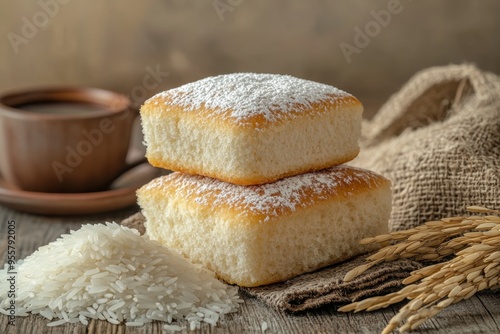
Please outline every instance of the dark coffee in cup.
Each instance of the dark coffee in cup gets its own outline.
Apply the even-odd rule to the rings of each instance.
[[[95,104],[83,103],[56,102],[55,102],[36,102],[32,103],[25,104],[19,105],[14,107],[22,110],[38,113],[57,114],[85,114],[95,112],[103,111],[107,110],[105,106]]]

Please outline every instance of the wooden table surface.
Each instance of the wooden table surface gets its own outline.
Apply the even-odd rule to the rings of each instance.
[[[225,320],[216,327],[204,324],[198,333],[262,333],[261,325],[265,322],[268,328],[265,333],[288,333],[292,334],[313,333],[379,333],[401,305],[369,313],[346,314],[336,312],[337,305],[297,315],[286,314],[269,308],[257,299],[243,296],[245,301],[238,312],[226,316]],[[90,216],[57,217],[37,216],[14,211],[0,206],[0,251],[2,255],[2,265],[7,261],[7,221],[15,220],[16,246],[16,258],[20,259],[29,255],[39,247],[57,239],[61,234],[80,227],[84,223],[96,223],[108,221],[118,222],[139,210],[136,206],[115,212]],[[423,324],[418,332],[425,333],[500,333],[500,293],[484,292],[458,304],[453,305],[434,318]],[[113,325],[107,322],[93,320],[86,326],[79,324],[69,324],[57,327],[47,327],[48,320],[40,316],[16,317],[16,326],[8,325],[8,316],[0,315],[0,333],[18,333],[22,334],[37,333],[66,334],[89,333],[138,333],[142,334],[165,333],[160,323],[149,324],[142,327],[127,327],[123,325]]]

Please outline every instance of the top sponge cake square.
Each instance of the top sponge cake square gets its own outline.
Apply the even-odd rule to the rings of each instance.
[[[152,165],[176,171],[207,176],[239,185],[253,185],[267,183],[283,178],[329,167],[349,161],[356,157],[359,151],[358,140],[361,128],[362,105],[355,97],[332,86],[284,75],[244,73],[238,73],[211,77],[178,87],[158,94],[146,101],[141,110],[141,119],[147,151],[146,156]]]

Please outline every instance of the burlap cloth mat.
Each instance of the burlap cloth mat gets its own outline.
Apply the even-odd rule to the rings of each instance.
[[[482,71],[473,65],[466,64],[429,68],[416,74],[395,94],[382,107],[371,121],[364,123],[360,156],[348,164],[372,170],[392,180],[393,200],[390,229],[399,230],[414,227],[425,222],[445,217],[465,215],[467,206],[478,205],[496,209],[500,208],[500,78],[496,75]]]
[[[240,288],[249,295],[258,298],[275,309],[293,312],[305,311],[334,303],[347,303],[376,295],[388,293],[402,287],[401,281],[408,276],[411,271],[421,268],[420,264],[414,261],[406,260],[400,260],[388,263],[383,263],[373,267],[363,274],[351,281],[346,283],[342,280],[345,274],[350,270],[364,262],[365,254],[347,262],[324,268],[315,272],[301,275],[282,283],[253,288]],[[145,234],[145,218],[140,212],[120,222],[124,226],[137,229],[141,234]]]
[[[392,181],[393,193],[393,209],[390,220],[390,229],[395,230],[413,227],[427,221],[445,217],[465,214],[467,205],[479,205],[500,209],[500,78],[493,74],[480,71],[475,66],[466,64],[431,68],[418,73],[398,92],[392,96],[371,121],[363,124],[362,148],[359,157],[349,164],[373,170],[387,177]],[[296,277],[285,282],[261,287],[243,289],[247,294],[259,298],[273,308],[294,312],[317,308],[331,303],[347,303],[400,288],[402,280],[412,271],[422,267],[418,262],[405,260],[383,263],[373,267],[351,282],[345,283],[341,280],[346,272],[363,262],[365,255],[349,261]],[[144,217],[139,213],[121,223],[144,233]]]

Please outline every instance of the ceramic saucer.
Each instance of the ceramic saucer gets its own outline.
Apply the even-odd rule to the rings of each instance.
[[[75,193],[51,193],[33,192],[17,189],[6,183],[0,175],[0,204],[13,209],[34,214],[53,215],[75,215],[100,213],[119,209],[134,205],[136,202],[136,190],[144,184],[148,182],[162,173],[162,171],[147,164],[143,164],[122,175],[112,184],[110,188],[99,192]]]

